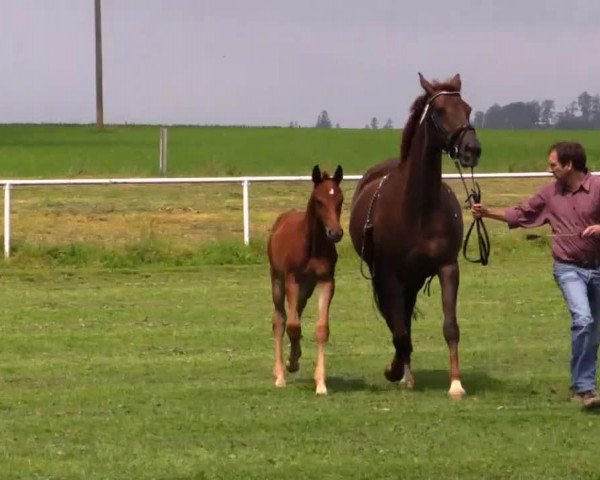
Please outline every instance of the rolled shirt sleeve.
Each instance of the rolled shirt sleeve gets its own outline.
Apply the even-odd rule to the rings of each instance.
[[[528,228],[538,227],[550,221],[548,214],[548,205],[546,192],[547,188],[543,188],[530,198],[519,205],[505,210],[505,217],[508,224],[509,228],[515,228],[519,227]]]

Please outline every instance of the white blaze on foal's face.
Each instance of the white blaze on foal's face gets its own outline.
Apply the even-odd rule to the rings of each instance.
[[[333,188],[331,188],[328,193],[329,193],[330,196],[333,196],[334,194],[335,193]]]

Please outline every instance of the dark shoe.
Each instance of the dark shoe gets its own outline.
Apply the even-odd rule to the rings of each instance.
[[[585,409],[592,409],[600,407],[600,397],[597,392],[598,391],[593,390],[582,392],[578,392],[571,389],[570,400],[575,403],[582,405]]]
[[[600,397],[596,390],[592,390],[583,393],[582,398],[583,396],[583,404],[584,408],[589,409],[594,409],[600,407]]]

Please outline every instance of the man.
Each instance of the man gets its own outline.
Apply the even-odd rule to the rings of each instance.
[[[551,146],[548,152],[549,169],[557,181],[543,187],[532,197],[518,206],[505,209],[492,209],[480,204],[472,205],[473,218],[489,218],[506,222],[510,228],[522,227],[526,228],[537,227],[549,222],[552,230],[552,253],[554,261],[553,275],[565,299],[572,318],[571,399],[582,403],[586,409],[600,407],[600,399],[596,387],[596,366],[600,329],[600,177],[594,177],[587,171],[585,149],[577,142],[560,142]]]

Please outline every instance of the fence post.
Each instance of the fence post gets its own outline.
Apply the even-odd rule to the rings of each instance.
[[[159,168],[161,176],[165,176],[167,171],[168,146],[168,142],[167,127],[161,127],[160,130],[159,155]]]
[[[250,239],[250,231],[249,227],[250,223],[249,216],[249,180],[243,180],[243,219],[244,241],[245,245],[249,245]]]
[[[11,184],[7,182],[4,186],[4,257],[9,259],[10,253],[10,236],[11,232],[10,217],[10,196]]]

